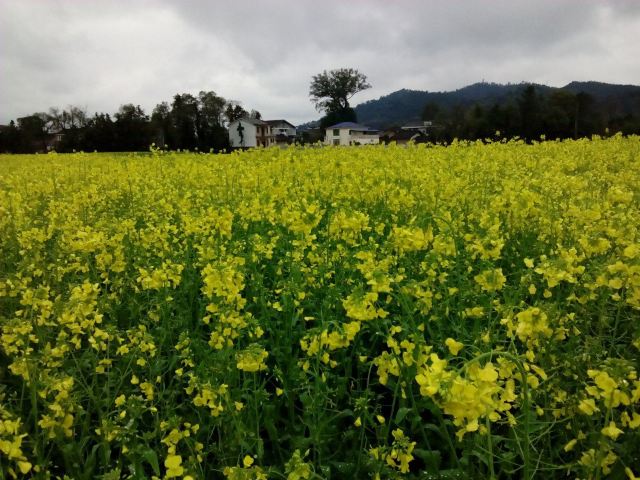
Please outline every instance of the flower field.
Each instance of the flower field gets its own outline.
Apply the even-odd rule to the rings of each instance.
[[[640,137],[526,144],[517,141],[439,146],[264,149],[226,155],[175,153],[0,156],[0,478],[139,479],[296,479],[637,478],[640,468]]]

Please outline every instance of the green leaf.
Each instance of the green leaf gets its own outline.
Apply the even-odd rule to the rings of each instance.
[[[142,457],[149,463],[153,470],[155,475],[159,476],[161,474],[160,471],[159,463],[157,455],[155,451],[150,449],[148,449],[142,452]]]
[[[441,463],[441,455],[440,451],[436,450],[429,450],[417,448],[412,451],[414,456],[420,459],[424,462],[427,467],[432,467],[438,469]]]
[[[398,409],[395,420],[396,423],[401,423],[406,416],[412,409],[407,407],[403,407]]]

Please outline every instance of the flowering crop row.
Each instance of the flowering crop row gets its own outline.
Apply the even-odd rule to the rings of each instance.
[[[616,138],[527,144],[515,141],[486,144],[455,143],[450,146],[264,149],[226,155],[176,153],[0,156],[0,478],[138,479],[395,478],[636,478],[640,466],[640,137]]]

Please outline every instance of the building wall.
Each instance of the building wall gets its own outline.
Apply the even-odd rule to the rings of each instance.
[[[327,129],[325,135],[325,145],[349,145],[350,137],[349,133],[349,129],[331,129]],[[336,130],[338,130],[338,136],[333,132]]]
[[[334,130],[336,129],[327,129],[325,136],[325,145],[351,145],[356,143],[361,144],[379,144],[379,134],[370,134],[366,135],[362,132],[354,132],[350,135],[350,129],[339,129],[338,135],[335,135]]]
[[[271,126],[267,125],[256,126],[257,130],[258,139],[258,146],[268,147],[275,144],[275,137],[272,130]]]
[[[237,120],[229,124],[229,138],[231,147],[237,148],[240,147],[257,147],[256,137],[257,133],[256,126],[251,123],[241,120]],[[243,134],[244,138],[244,143],[242,143],[237,129],[240,122],[244,128]]]
[[[350,141],[351,144],[379,144],[379,135],[375,134],[364,135],[356,133],[351,136]]]
[[[296,135],[296,129],[286,124],[277,124],[279,125],[272,126],[272,133],[275,135],[286,135],[290,137],[295,137]]]

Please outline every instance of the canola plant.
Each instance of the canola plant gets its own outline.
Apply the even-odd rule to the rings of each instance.
[[[221,155],[152,151],[148,154],[56,154],[0,157],[0,478],[138,479],[497,478],[637,478],[640,465],[640,137],[614,138],[527,144],[520,141],[439,145],[264,149]]]

